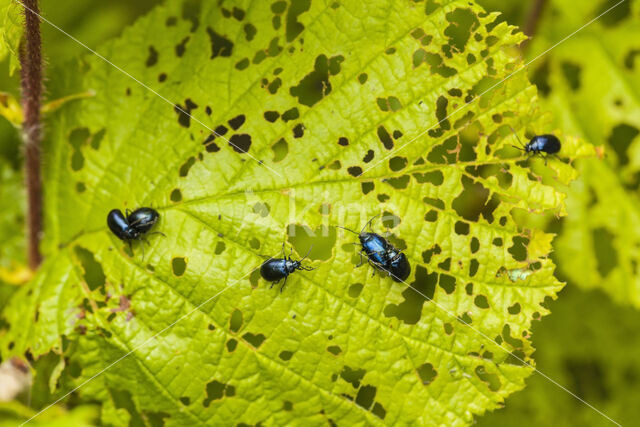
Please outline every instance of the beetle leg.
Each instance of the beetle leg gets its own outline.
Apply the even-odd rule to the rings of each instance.
[[[133,252],[131,240],[128,240],[128,244],[130,249],[130,251],[133,255]]]
[[[125,214],[128,219],[129,215],[133,212],[127,208],[125,210]]]
[[[289,275],[285,276],[284,282],[280,289],[281,294],[283,290],[286,284],[286,283],[288,276]]]
[[[272,283],[270,287],[271,290],[275,284],[276,286],[277,282],[278,284],[280,280],[273,282]]]
[[[157,231],[153,231],[155,232],[148,233],[148,235],[160,234],[161,235],[164,237],[168,237],[163,232]]]
[[[282,250],[282,255],[284,259],[285,255],[284,248],[285,244],[283,241],[281,252]]]
[[[386,271],[381,265],[373,261],[369,260],[369,264],[374,268],[372,272],[372,278],[373,276],[374,278],[376,269]]]
[[[363,257],[363,251],[361,250],[359,254],[360,254],[361,260],[360,258],[360,263],[355,267],[357,268],[363,265],[364,262]]]

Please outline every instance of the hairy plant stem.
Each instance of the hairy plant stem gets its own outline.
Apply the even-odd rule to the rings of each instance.
[[[534,0],[532,5],[527,16],[526,21],[524,24],[523,31],[529,38],[523,42],[520,46],[521,50],[525,51],[534,35],[536,34],[540,20],[543,14],[545,7],[547,3],[547,0]]]
[[[25,40],[20,49],[22,104],[24,118],[23,125],[23,131],[25,162],[25,181],[27,192],[27,253],[29,265],[34,271],[42,261],[39,245],[42,232],[42,193],[40,149],[41,129],[40,114],[42,90],[42,66],[41,41],[38,0],[22,0],[24,8],[25,20]]]

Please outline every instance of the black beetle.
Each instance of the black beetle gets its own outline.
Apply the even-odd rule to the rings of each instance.
[[[291,256],[293,251],[292,247],[289,257],[284,254],[284,244],[283,242],[282,251],[283,258],[270,258],[263,263],[260,268],[260,275],[266,280],[272,283],[271,288],[281,280],[284,279],[284,282],[280,290],[282,292],[286,284],[287,279],[290,274],[297,270],[309,271],[314,270],[314,268],[301,265],[302,261],[307,258],[311,250],[300,260],[292,260]]]
[[[522,147],[520,147],[513,145],[514,148],[524,151],[525,153],[534,155],[544,153],[548,155],[555,155],[561,150],[561,142],[555,135],[547,134],[534,136],[526,145],[522,143],[514,129],[512,127],[512,130]],[[546,155],[545,157],[545,163],[546,161]]]
[[[405,254],[397,249],[381,236],[373,232],[366,232],[364,231],[378,215],[376,215],[367,222],[359,234],[345,227],[336,226],[358,235],[362,249],[360,253],[361,257],[361,261],[357,267],[361,266],[363,262],[362,257],[363,252],[367,256],[368,262],[376,268],[385,272],[396,282],[404,282],[410,274],[411,270],[410,264]]]
[[[126,216],[118,209],[114,209],[110,211],[107,217],[107,224],[110,230],[120,239],[128,243],[131,249],[131,240],[142,240],[148,243],[144,237],[151,229],[159,219],[159,213],[154,209],[146,207],[142,207],[132,212],[126,209]],[[150,234],[159,234],[163,235],[165,234],[157,231]]]

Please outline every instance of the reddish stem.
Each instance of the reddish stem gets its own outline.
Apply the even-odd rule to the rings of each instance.
[[[23,134],[25,151],[25,182],[27,190],[27,250],[29,266],[33,269],[37,268],[42,260],[39,246],[42,230],[42,195],[40,145],[41,132],[40,109],[42,90],[42,63],[39,12],[37,0],[22,0],[24,8],[25,20],[25,42],[20,48],[22,103],[24,117],[23,126]]]

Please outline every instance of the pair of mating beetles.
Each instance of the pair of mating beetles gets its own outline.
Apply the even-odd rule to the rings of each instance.
[[[406,256],[378,234],[364,231],[366,227],[371,225],[374,216],[363,228],[359,234],[345,227],[339,227],[358,235],[361,247],[361,261],[358,267],[363,264],[362,257],[363,253],[367,258],[369,263],[376,268],[387,273],[395,282],[404,282],[409,276],[411,268]],[[158,212],[151,208],[143,207],[131,212],[127,209],[125,217],[119,209],[110,210],[107,219],[108,228],[119,238],[129,243],[131,248],[131,240],[145,240],[144,235],[151,230],[159,218]],[[289,275],[297,270],[311,271],[313,268],[302,266],[302,262],[308,255],[299,260],[294,260],[284,254],[284,243],[283,246],[283,258],[270,258],[261,265],[260,272],[262,277],[266,280],[272,282],[272,286],[285,279],[280,291],[283,290]],[[560,151],[561,143],[555,135],[536,135],[525,145],[520,142],[522,147],[513,146],[529,154],[536,155],[544,153],[548,155],[554,155]],[[153,232],[159,234],[165,235],[160,232]],[[514,129],[514,135],[518,136]]]

